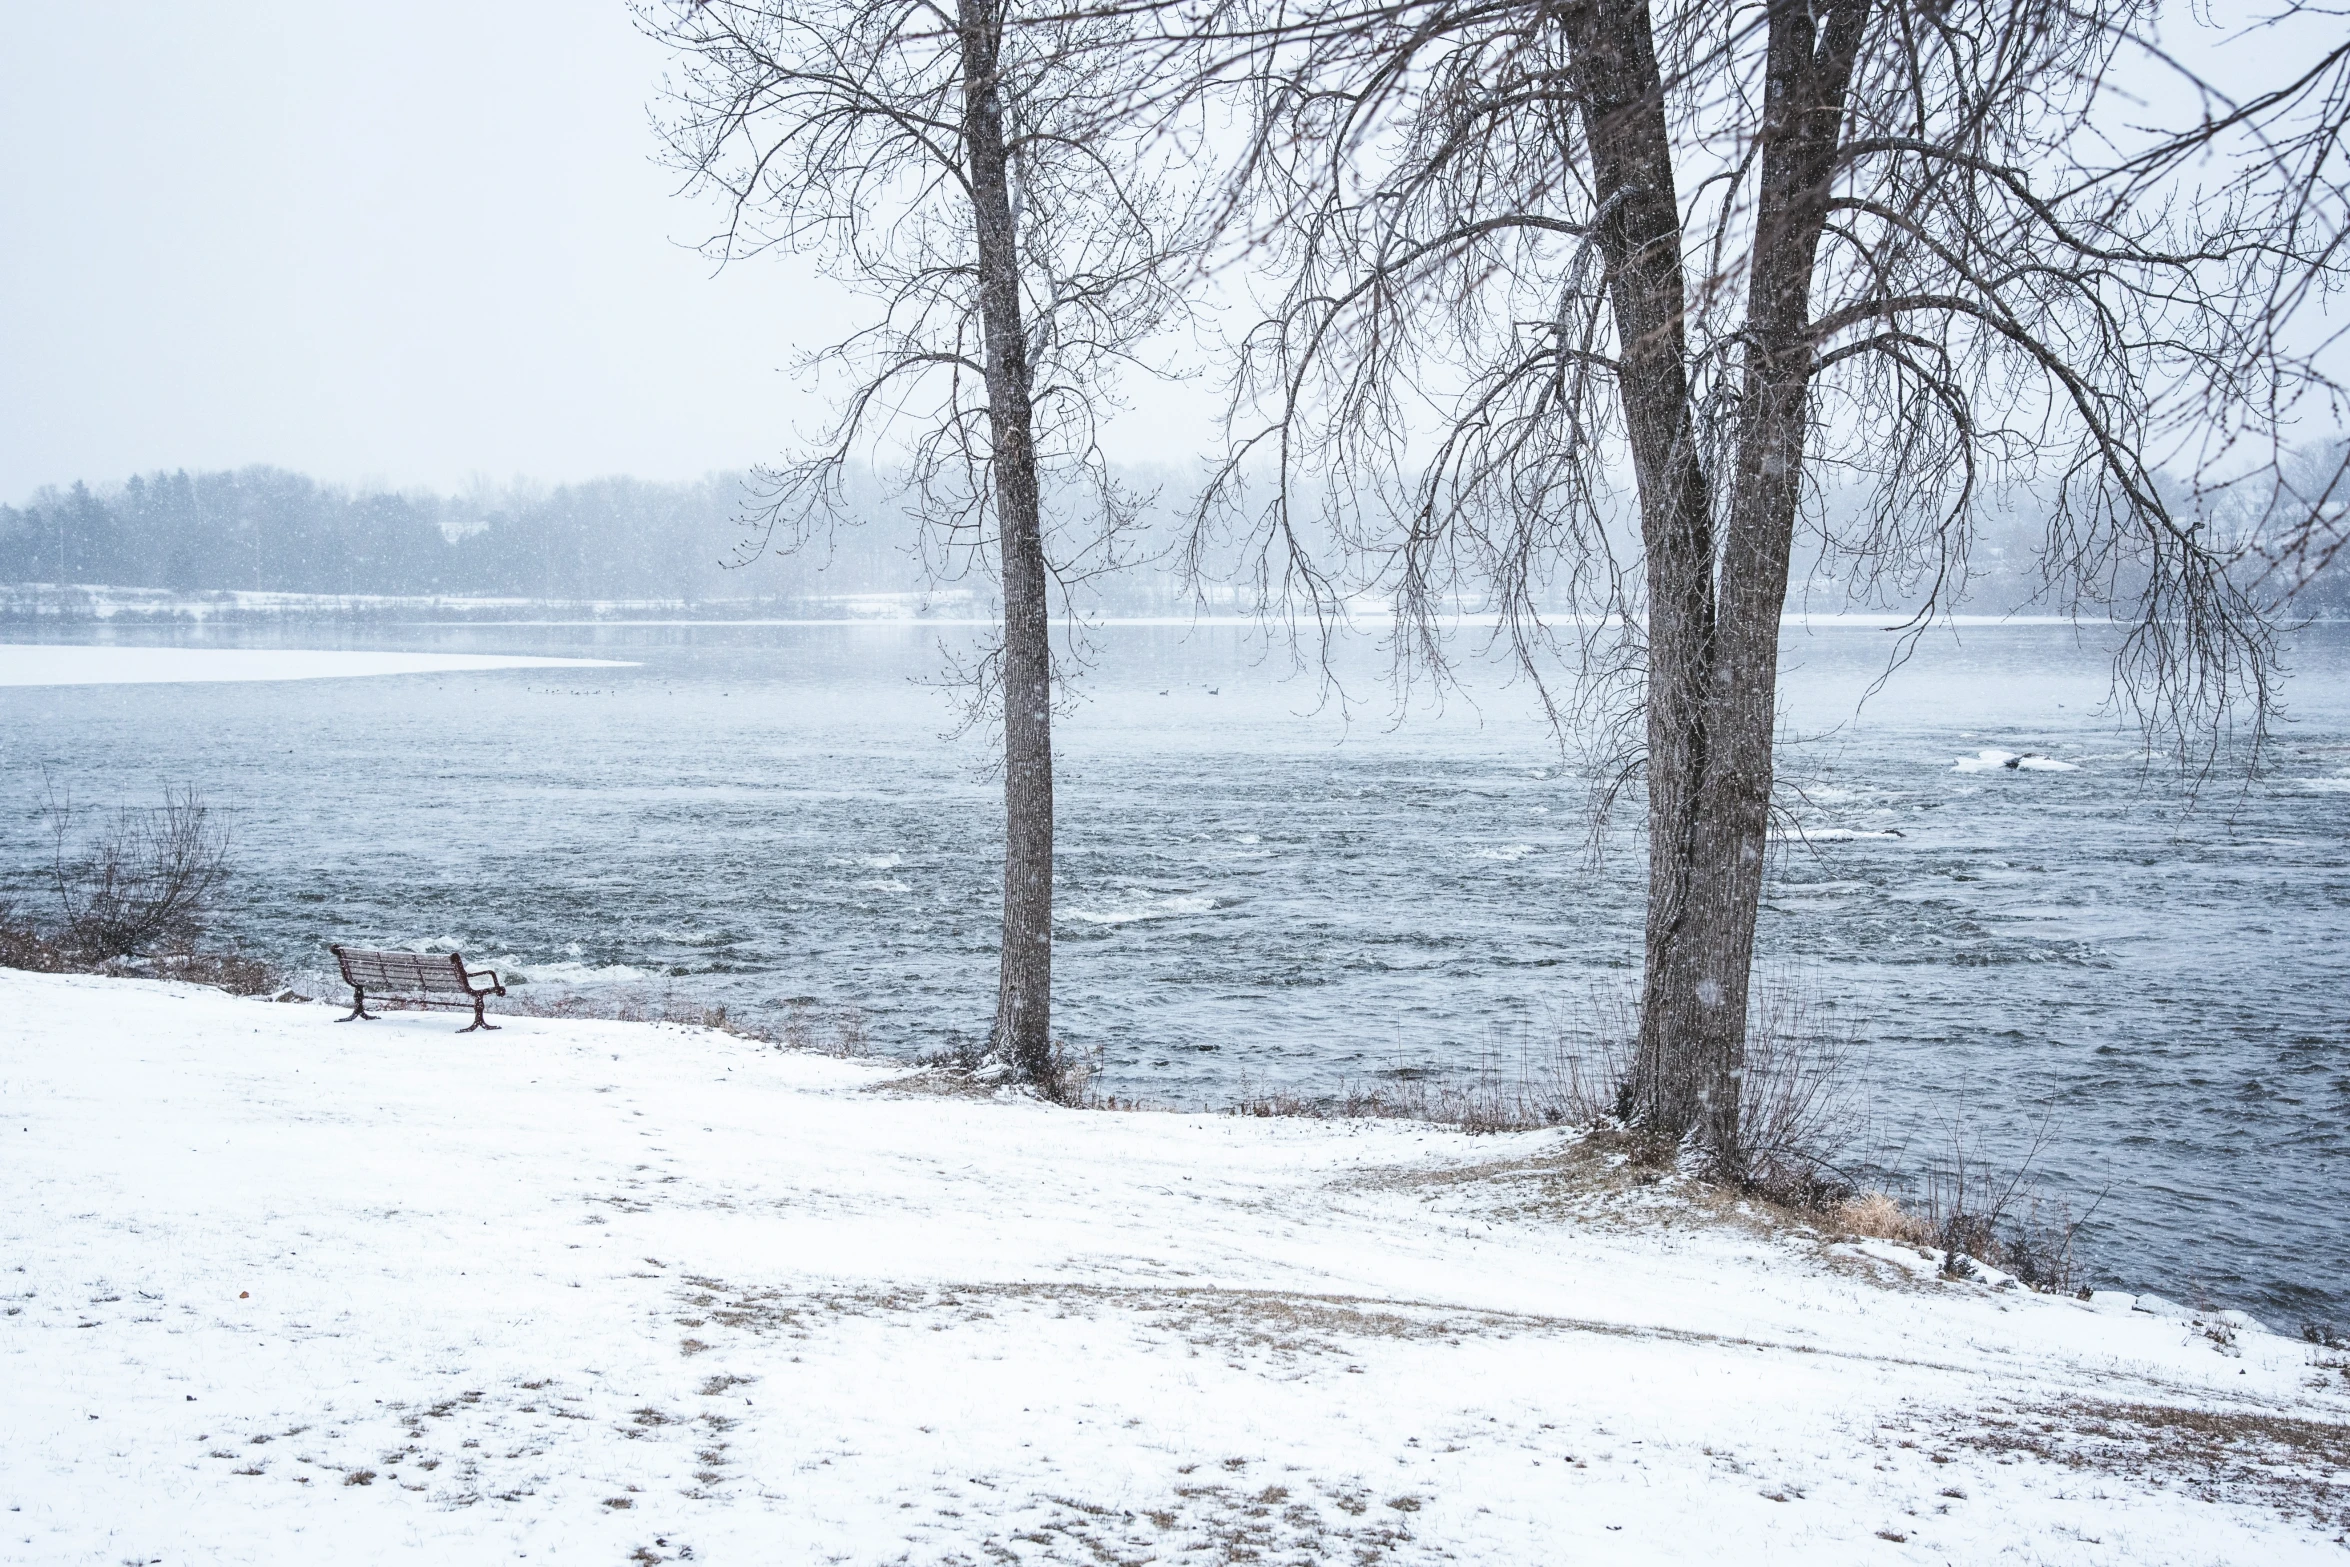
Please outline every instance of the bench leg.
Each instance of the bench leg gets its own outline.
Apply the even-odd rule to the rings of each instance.
[[[354,986],[354,1004],[352,1012],[335,1020],[339,1022],[357,1019],[375,1020],[375,1015],[366,1011],[364,1004],[364,990],[360,987]]]
[[[475,1019],[473,1023],[456,1031],[460,1034],[477,1030],[497,1031],[498,1026],[487,1023],[484,1013],[485,998],[481,996],[474,996]]]

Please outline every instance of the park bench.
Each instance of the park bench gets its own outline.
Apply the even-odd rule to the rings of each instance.
[[[460,954],[437,955],[395,950],[372,950],[332,945],[344,981],[353,988],[354,1010],[336,1021],[375,1017],[365,1009],[368,997],[422,1007],[473,1008],[474,1022],[457,1032],[497,1028],[486,1021],[483,1009],[488,995],[504,996],[506,991],[494,970],[468,970]]]

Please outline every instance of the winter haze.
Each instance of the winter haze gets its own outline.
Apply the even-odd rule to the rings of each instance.
[[[0,184],[13,242],[0,257],[0,496],[16,502],[40,484],[268,462],[332,482],[459,489],[476,476],[564,481],[618,474],[677,480],[768,459],[815,417],[795,368],[800,352],[837,334],[841,297],[800,262],[779,256],[720,272],[694,249],[718,214],[673,197],[680,180],[658,165],[649,115],[665,60],[618,5],[532,0],[475,5],[436,0],[374,9],[263,1],[201,6],[92,2],[14,7],[0,90]],[[1179,416],[1127,420],[1119,437],[1138,459],[1186,458],[1200,442]]]

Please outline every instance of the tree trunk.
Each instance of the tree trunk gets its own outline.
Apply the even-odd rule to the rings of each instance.
[[[1003,30],[1000,0],[958,0],[958,24],[964,83],[963,127],[977,240],[979,297],[990,420],[990,459],[997,513],[1003,609],[1000,686],[1003,711],[1006,838],[999,987],[991,1044],[1028,1080],[1049,1072],[1054,809],[1051,732],[1052,682],[1047,574],[1043,551],[1031,390],[998,63]]]
[[[1698,787],[1706,761],[1705,690],[1715,631],[1712,500],[1690,408],[1680,219],[1666,107],[1645,0],[1597,0],[1565,11],[1571,73],[1588,141],[1619,354],[1618,384],[1640,499],[1647,604],[1646,735],[1649,835],[1649,883],[1644,950],[1644,996],[1635,1057],[1619,1109],[1626,1118],[1680,1135],[1697,1116],[1700,1086],[1660,999],[1660,979],[1674,968],[1691,902]]]
[[[1570,43],[1602,210],[1622,368],[1619,381],[1640,487],[1648,595],[1647,716],[1650,874],[1640,1034],[1623,1107],[1628,1116],[1678,1137],[1695,1131],[1718,1164],[1738,1174],[1743,1160],[1740,1120],[1751,963],[1764,862],[1773,771],[1778,639],[1801,484],[1811,368],[1810,291],[1849,82],[1868,13],[1866,0],[1831,1],[1823,30],[1806,0],[1773,0],[1770,11],[1755,247],[1750,273],[1741,422],[1717,581],[1710,492],[1699,459],[1688,396],[1679,221],[1664,97],[1643,0],[1600,0],[1569,12]]]
[[[1696,786],[1689,913],[1657,989],[1669,1028],[1700,1086],[1695,1126],[1713,1159],[1730,1174],[1745,1173],[1740,1121],[1752,955],[1765,860],[1774,757],[1778,649],[1804,460],[1813,356],[1810,295],[1848,87],[1867,13],[1866,0],[1829,4],[1823,29],[1807,0],[1773,0],[1770,11],[1754,249],[1749,278],[1739,442],[1720,565],[1717,624],[1705,702],[1706,763]]]

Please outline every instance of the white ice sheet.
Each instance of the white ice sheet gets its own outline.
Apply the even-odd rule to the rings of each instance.
[[[625,661],[588,659],[395,652],[0,644],[0,686],[283,680],[551,667],[629,667]]]

